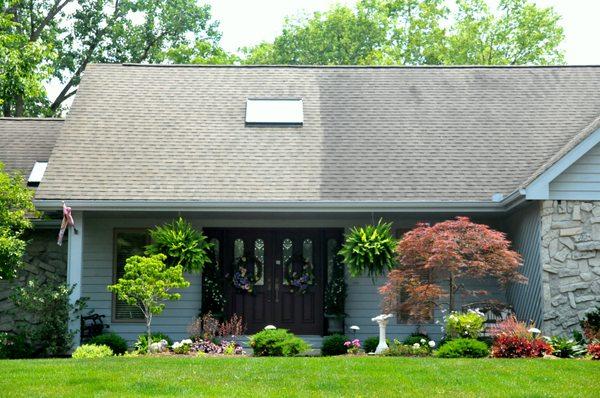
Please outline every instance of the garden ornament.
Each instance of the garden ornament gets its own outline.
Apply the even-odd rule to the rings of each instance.
[[[382,314],[378,316],[373,318],[372,317],[372,321],[377,322],[379,326],[379,342],[375,350],[375,354],[380,354],[389,348],[386,342],[386,328],[389,318],[393,317],[393,314]]]
[[[158,342],[150,344],[149,348],[148,349],[149,353],[153,354],[160,353],[167,351],[168,343],[167,341],[163,339]]]

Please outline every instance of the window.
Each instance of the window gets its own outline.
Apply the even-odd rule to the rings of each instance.
[[[246,108],[246,115],[245,122],[248,124],[278,124],[303,125],[303,99],[247,99]]]
[[[149,236],[145,230],[129,230],[127,231],[115,231],[114,247],[114,271],[113,278],[114,282],[124,275],[124,267],[127,258],[136,255],[144,255],[145,246],[149,243]],[[118,321],[143,321],[144,317],[142,312],[136,305],[130,305],[123,301],[119,300],[113,294],[113,320]]]
[[[45,171],[47,167],[47,162],[35,162],[35,163],[31,172],[28,179],[28,185],[31,186],[38,186],[42,179],[44,175]]]

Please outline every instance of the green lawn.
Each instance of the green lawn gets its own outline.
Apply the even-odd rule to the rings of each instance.
[[[57,396],[63,397],[146,396],[205,396],[234,397],[267,396],[286,397],[299,396],[366,397],[411,396],[503,397],[510,396],[537,397],[600,397],[600,362],[576,360],[539,360],[457,359],[366,357],[307,358],[251,358],[211,357],[198,358],[182,357],[150,358],[111,358],[99,360],[81,360],[65,359],[0,361],[0,395],[8,397],[34,397]]]

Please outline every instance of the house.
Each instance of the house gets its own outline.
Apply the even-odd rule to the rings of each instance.
[[[323,309],[323,290],[333,254],[347,228],[383,219],[392,221],[398,235],[419,221],[434,222],[464,215],[505,232],[525,259],[521,270],[530,282],[500,290],[493,281],[474,282],[492,297],[510,303],[520,319],[533,321],[548,334],[561,334],[577,326],[582,313],[600,303],[600,67],[367,67],[89,65],[65,122],[0,120],[1,141],[26,143],[25,163],[12,163],[27,174],[34,161],[50,160],[34,197],[38,210],[57,212],[64,201],[72,207],[77,231],[69,231],[67,281],[77,285],[73,297],[89,296],[88,308],[105,315],[112,330],[132,340],[145,329],[136,310],[116,300],[105,288],[119,276],[125,258],[144,249],[147,229],[182,215],[218,244],[218,256],[225,273],[231,272],[235,258],[250,250],[263,260],[265,277],[252,296],[227,287],[228,311],[242,313],[251,332],[271,323],[300,334],[318,336],[327,332]],[[383,282],[365,277],[349,278],[345,326],[360,325],[360,339],[377,333],[371,318],[380,312],[377,286]],[[154,319],[153,328],[180,339],[201,307],[201,276],[187,275],[191,283],[180,301],[169,303],[164,313]],[[283,280],[286,258],[300,253],[315,265],[315,283],[306,294],[293,293]],[[393,337],[414,332],[417,326],[399,319],[387,326]],[[433,320],[419,328],[439,337],[440,329]],[[45,125],[60,128],[59,137],[46,141]],[[11,151],[3,151],[0,160],[10,163]],[[49,158],[32,152],[51,150]]]

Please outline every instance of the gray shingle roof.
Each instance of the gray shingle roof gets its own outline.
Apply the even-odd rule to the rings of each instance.
[[[90,65],[86,73],[37,195],[38,199],[159,200],[198,201],[322,201],[337,200],[360,201],[490,201],[493,193],[511,194],[600,115],[600,67],[249,67],[109,65]],[[247,97],[303,97],[305,121],[302,127],[244,126],[245,101]]]
[[[0,118],[0,162],[4,163],[6,170],[10,172],[19,171],[27,178],[33,167],[35,161],[48,161],[61,127],[63,124],[63,119],[53,118]]]

